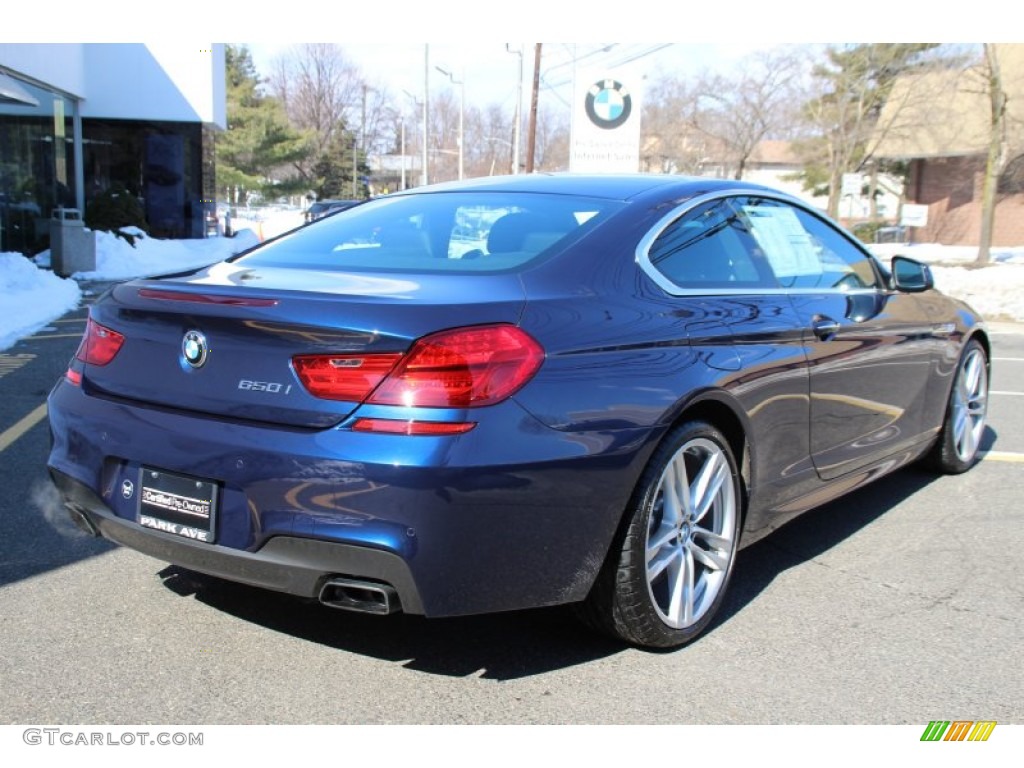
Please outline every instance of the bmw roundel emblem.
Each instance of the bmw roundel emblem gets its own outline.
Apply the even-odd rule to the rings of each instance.
[[[628,90],[618,81],[610,79],[604,79],[595,83],[588,89],[585,102],[586,113],[591,122],[599,128],[610,130],[619,127],[629,119],[632,108],[632,100]]]
[[[206,361],[209,349],[206,337],[200,332],[196,330],[190,330],[185,335],[182,342],[182,351],[184,359],[191,367],[196,368],[203,366]]]

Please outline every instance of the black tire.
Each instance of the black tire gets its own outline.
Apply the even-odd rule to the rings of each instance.
[[[584,619],[603,632],[640,647],[675,648],[696,639],[708,626],[722,603],[733,568],[742,522],[742,493],[736,461],[726,439],[714,426],[702,421],[692,421],[673,429],[654,453],[627,508],[623,527],[586,602],[580,607]],[[685,499],[674,490],[686,486]]]
[[[980,446],[986,423],[989,382],[989,362],[983,346],[973,338],[964,348],[954,379],[946,408],[942,427],[936,442],[927,458],[927,464],[937,471],[948,474],[959,474],[971,468],[980,459]]]

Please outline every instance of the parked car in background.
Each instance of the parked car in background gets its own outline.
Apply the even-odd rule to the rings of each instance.
[[[320,200],[311,204],[305,213],[305,220],[308,222],[314,221],[336,212],[358,205],[362,201],[358,200]]]
[[[786,520],[920,459],[940,472],[962,473],[978,461],[986,421],[990,350],[985,324],[971,308],[936,291],[927,266],[900,256],[885,267],[839,227],[791,196],[742,182],[663,176],[520,175],[419,188],[372,200],[202,270],[117,284],[93,304],[82,345],[47,401],[53,438],[49,469],[72,517],[85,529],[177,565],[355,611],[450,616],[573,603],[596,628],[637,646],[672,647],[691,641],[709,627],[724,599],[739,549],[778,528]]]

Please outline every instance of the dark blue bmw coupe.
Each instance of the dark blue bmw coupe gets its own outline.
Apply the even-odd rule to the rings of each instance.
[[[118,284],[94,304],[80,349],[48,400],[53,439],[49,469],[74,520],[88,531],[183,567],[357,611],[448,616],[574,603],[594,626],[639,646],[671,647],[690,641],[708,627],[725,595],[738,548],[801,513],[920,458],[944,472],[963,472],[977,461],[985,422],[990,348],[984,324],[970,308],[935,291],[928,267],[899,256],[886,268],[834,224],[793,198],[745,183],[666,176],[530,175],[435,186],[377,198],[202,270]]]

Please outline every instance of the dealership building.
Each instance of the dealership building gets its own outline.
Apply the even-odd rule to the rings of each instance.
[[[108,189],[122,187],[141,201],[151,235],[162,237],[202,237],[205,231],[204,210],[214,204],[214,134],[226,127],[224,44],[16,44],[0,43],[0,251],[32,254],[47,247],[51,216],[59,208],[84,211],[91,198]]]

